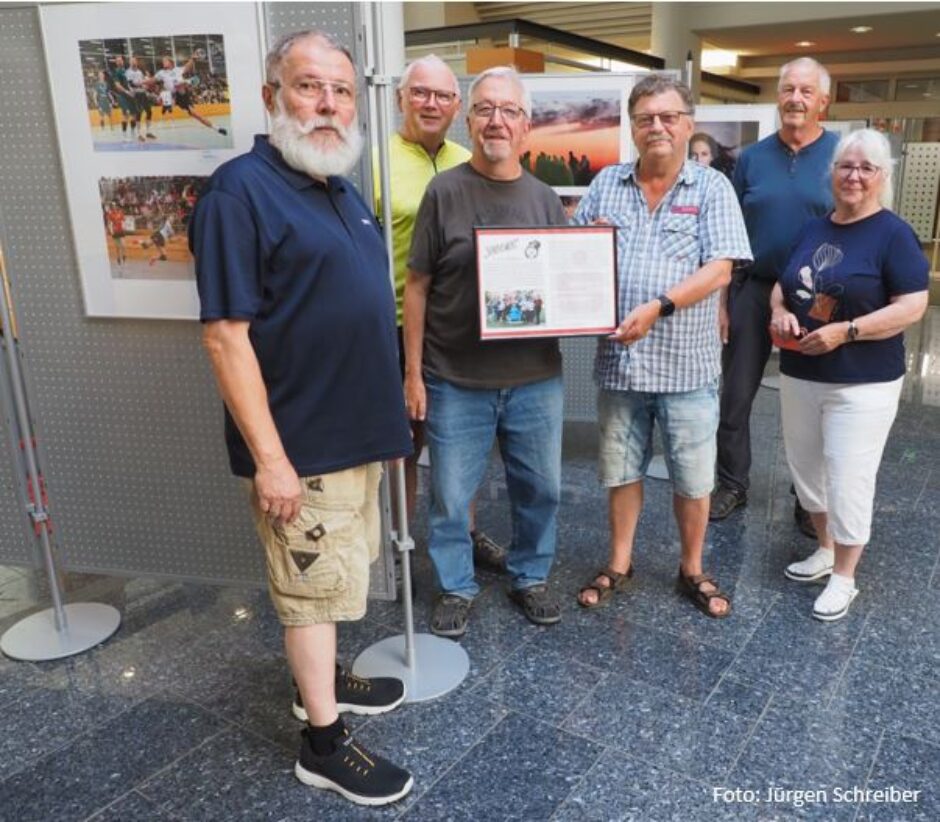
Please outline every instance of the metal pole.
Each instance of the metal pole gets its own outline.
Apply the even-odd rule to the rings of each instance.
[[[67,631],[67,617],[63,606],[56,567],[48,533],[48,515],[44,506],[30,418],[27,408],[21,370],[17,353],[17,339],[11,303],[11,296],[3,249],[0,247],[0,276],[3,280],[2,297],[0,301],[0,319],[6,339],[6,356],[14,409],[20,447],[25,457],[28,480],[32,497],[27,507],[28,514],[41,539],[44,563],[47,571],[53,603],[56,631]]]
[[[2,247],[0,247],[0,319],[6,343],[7,370],[14,414],[10,424],[18,429],[17,438],[25,459],[31,499],[27,501],[27,511],[42,547],[43,562],[48,576],[53,607],[26,617],[10,628],[0,639],[0,648],[8,657],[22,660],[41,661],[71,656],[99,644],[116,631],[121,621],[120,613],[111,606],[94,603],[63,604],[49,528],[49,519],[43,498],[41,478],[23,373],[20,365],[18,349],[18,335],[15,323],[11,291]]]
[[[353,667],[355,673],[362,676],[396,676],[405,682],[408,702],[424,701],[443,695],[458,686],[469,672],[469,660],[463,648],[455,642],[428,634],[414,634],[414,622],[410,557],[415,545],[409,531],[404,475],[404,460],[398,460],[394,465],[394,501],[397,528],[392,540],[400,556],[402,571],[404,616],[404,634],[387,638],[367,648],[356,660]],[[378,3],[370,3],[371,36],[366,35],[367,60],[366,76],[375,93],[376,125],[375,134],[379,156],[379,180],[382,208],[382,221],[388,254],[390,283],[394,284],[390,166],[389,145],[392,81],[384,72],[382,13]]]

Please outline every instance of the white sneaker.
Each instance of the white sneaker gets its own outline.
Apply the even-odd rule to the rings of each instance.
[[[825,588],[814,603],[813,616],[821,621],[837,621],[846,615],[852,602],[858,594],[858,590],[855,586],[853,579],[836,574],[832,574]]]
[[[831,574],[834,563],[834,550],[819,547],[814,553],[804,560],[788,565],[784,572],[785,576],[793,581],[806,582],[818,580]]]

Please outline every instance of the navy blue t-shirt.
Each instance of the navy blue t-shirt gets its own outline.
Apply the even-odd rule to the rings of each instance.
[[[195,257],[202,320],[241,319],[250,321],[249,337],[259,361],[273,418],[288,457],[299,476],[310,476],[407,455],[412,449],[399,371],[394,302],[385,247],[372,214],[348,180],[331,176],[326,186],[289,167],[264,136],[256,136],[253,150],[217,168],[198,202],[190,226],[190,245]],[[250,478],[256,469],[243,439],[226,409],[226,436],[232,472]]]
[[[787,308],[797,316],[801,326],[810,332],[830,322],[843,322],[856,319],[888,305],[891,297],[927,290],[930,267],[911,227],[891,211],[881,210],[868,217],[849,224],[834,224],[829,216],[811,221],[806,225],[780,280]],[[905,374],[903,332],[887,339],[847,342],[827,354],[812,356],[783,349],[780,354],[780,371],[790,377],[826,383],[857,383],[894,381]]]
[[[825,132],[814,141],[794,153],[775,133],[750,146],[743,151],[734,169],[732,181],[739,198],[755,263],[748,267],[749,275],[762,280],[776,280],[782,272],[803,225],[810,219],[823,216],[833,207],[829,169],[839,136],[832,132]]]

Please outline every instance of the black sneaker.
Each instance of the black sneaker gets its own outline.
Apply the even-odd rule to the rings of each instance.
[[[728,517],[734,510],[747,504],[747,496],[745,492],[719,485],[711,494],[709,516],[709,521],[720,521]]]
[[[301,732],[303,740],[294,771],[297,778],[306,785],[337,792],[350,801],[360,805],[377,806],[392,803],[406,796],[413,788],[413,777],[406,771],[387,760],[368,751],[348,734],[339,740],[333,753],[326,756],[317,756],[309,739],[309,729]]]
[[[387,677],[366,679],[350,674],[337,664],[335,682],[335,689],[338,713],[348,712],[360,715],[376,715],[390,711],[399,706],[404,700],[406,695],[404,684],[400,679]],[[300,693],[295,684],[295,695],[291,713],[298,719],[305,722],[308,718]]]

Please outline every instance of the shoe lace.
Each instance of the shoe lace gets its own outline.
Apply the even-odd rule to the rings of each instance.
[[[371,681],[348,672],[344,671],[342,675],[346,686],[352,690],[361,690],[368,691],[371,687]]]
[[[375,763],[366,752],[359,747],[350,737],[345,744],[347,751],[344,755],[344,763],[359,774],[367,777],[371,769],[375,767]],[[357,754],[358,758],[349,754],[350,750]]]

